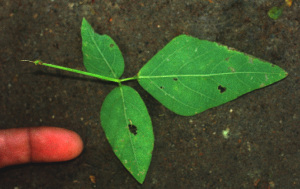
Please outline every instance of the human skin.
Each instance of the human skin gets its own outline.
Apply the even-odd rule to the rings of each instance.
[[[65,161],[70,160],[76,157],[82,152],[83,148],[83,144],[82,140],[78,134],[73,131],[61,128],[55,127],[33,127],[12,129],[8,129],[0,130],[0,168],[12,165],[19,164],[34,162],[52,162]]]

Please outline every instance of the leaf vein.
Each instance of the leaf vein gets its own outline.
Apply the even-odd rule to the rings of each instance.
[[[100,50],[96,42],[95,37],[96,33],[92,30],[90,30],[89,34],[91,38],[92,42],[93,42],[97,50],[103,59],[107,66],[110,70],[114,77],[117,78],[117,77],[114,71],[105,57],[101,50],[101,48]]]

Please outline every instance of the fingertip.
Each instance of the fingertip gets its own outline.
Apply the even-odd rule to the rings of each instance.
[[[83,143],[81,138],[76,132],[69,130],[61,128],[55,127],[40,127],[36,128],[30,128],[30,135],[31,141],[30,139],[31,151],[31,158],[33,162],[50,162],[67,161],[79,156],[83,149]]]

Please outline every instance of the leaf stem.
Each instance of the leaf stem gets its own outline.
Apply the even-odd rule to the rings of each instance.
[[[90,76],[93,77],[104,80],[109,81],[115,82],[118,83],[122,82],[122,80],[108,77],[100,75],[87,72],[70,68],[65,67],[51,64],[42,62],[41,60],[32,61],[28,60],[21,60],[21,61],[34,63],[36,65],[40,65],[54,68],[66,71],[77,73],[84,75]],[[130,79],[129,77],[128,79]]]
[[[138,79],[138,76],[133,76],[135,77],[125,78],[120,80],[120,82],[123,82],[127,81],[134,80]]]

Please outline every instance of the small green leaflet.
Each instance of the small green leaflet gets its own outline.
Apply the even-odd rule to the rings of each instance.
[[[253,57],[218,44],[214,42],[211,42],[184,35],[175,38],[160,51],[142,68],[138,74],[138,81],[143,88],[166,107],[172,111],[180,115],[189,116],[202,112],[208,109],[225,103],[253,90],[264,87],[280,80],[286,77],[287,73],[279,67]]]
[[[139,94],[135,90],[130,87],[122,85],[122,86],[116,88],[106,97],[101,109],[100,116],[101,124],[105,132],[106,136],[116,155],[129,172],[132,174],[139,183],[143,183],[149,166],[151,161],[152,153],[154,145],[154,137],[151,120],[145,105]]]
[[[108,77],[115,78],[119,78],[123,74],[124,68],[124,61],[123,57],[119,48],[112,38],[107,35],[100,35],[94,32],[94,31],[90,24],[84,19],[83,19],[81,28],[82,44],[83,60],[84,58],[84,65],[88,72]]]

